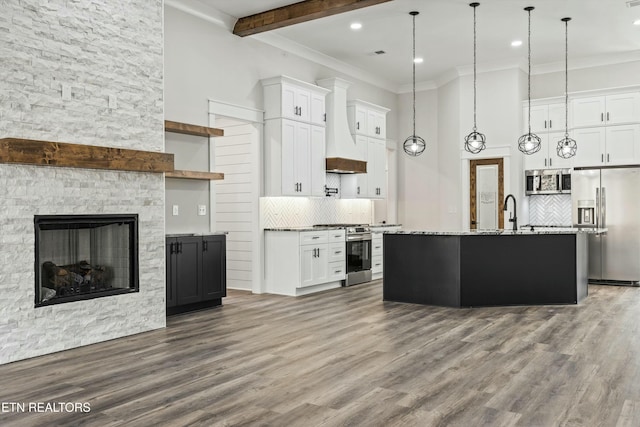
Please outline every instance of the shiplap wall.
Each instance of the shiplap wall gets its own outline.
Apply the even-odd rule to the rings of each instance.
[[[225,173],[224,180],[215,182],[215,227],[217,231],[227,231],[227,288],[252,290],[253,267],[252,267],[254,239],[259,238],[251,232],[259,208],[256,190],[260,188],[256,178],[257,165],[255,163],[256,156],[254,152],[257,148],[255,142],[259,137],[256,128],[250,124],[242,124],[222,118],[216,118],[216,127],[223,128],[226,136],[213,139],[215,144],[214,167],[215,171]]]

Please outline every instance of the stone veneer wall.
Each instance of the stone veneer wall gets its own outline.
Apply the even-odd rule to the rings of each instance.
[[[137,333],[165,326],[164,177],[160,174],[28,166],[0,164],[0,364]],[[164,148],[163,115],[163,5],[161,0],[52,0],[45,2],[30,0],[10,0],[2,3],[0,25],[0,137],[19,137],[162,152]],[[102,213],[135,213],[139,214],[140,292],[34,308],[34,214],[98,214]],[[63,99],[63,88],[70,88],[70,99]]]

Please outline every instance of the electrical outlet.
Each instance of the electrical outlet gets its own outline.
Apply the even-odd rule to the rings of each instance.
[[[111,109],[117,109],[117,97],[114,95],[109,95],[108,98],[108,107]]]
[[[206,215],[206,205],[198,205],[198,214],[199,216],[203,216]]]
[[[178,216],[179,214],[179,205],[172,205],[172,215],[174,216]]]

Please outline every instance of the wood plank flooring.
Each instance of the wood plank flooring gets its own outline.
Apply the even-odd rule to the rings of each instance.
[[[0,402],[90,402],[90,413],[38,413],[0,412],[0,425],[21,426],[50,425],[115,426],[185,425],[228,426],[632,426],[640,425],[640,288],[589,286],[590,296],[579,306],[556,306],[454,309],[383,302],[380,281],[299,298],[229,292],[223,307],[170,318],[165,329],[0,366]]]

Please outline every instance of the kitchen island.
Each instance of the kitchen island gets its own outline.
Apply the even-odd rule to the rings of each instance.
[[[607,229],[586,229],[568,228],[513,231],[500,230],[490,231],[435,232],[425,231],[399,231],[384,234],[384,265],[383,300],[454,307],[556,304],[576,304],[587,296],[588,268],[588,233],[603,234]]]

